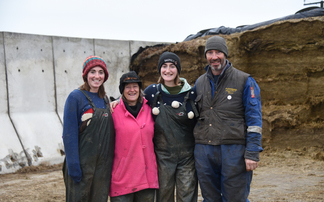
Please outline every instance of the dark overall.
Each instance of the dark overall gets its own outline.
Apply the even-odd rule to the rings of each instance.
[[[198,193],[198,182],[195,168],[194,151],[195,141],[194,143],[193,128],[194,126],[188,118],[186,110],[186,104],[189,93],[186,96],[182,105],[178,108],[174,108],[168,105],[164,105],[163,101],[159,92],[155,95],[155,99],[152,107],[156,105],[156,100],[159,100],[160,104],[159,108],[161,112],[156,116],[155,121],[154,143],[157,160],[159,183],[159,189],[156,196],[157,202],[170,202],[174,201],[174,191],[176,186],[176,197],[177,201],[190,202],[196,202]]]
[[[155,194],[155,189],[145,189],[143,190],[137,191],[137,192],[124,195],[122,195],[115,197],[110,197],[110,202],[154,202]]]
[[[80,182],[76,184],[68,175],[67,165],[64,160],[63,173],[66,190],[66,201],[71,202],[107,202],[110,185],[112,167],[115,143],[115,131],[113,123],[112,115],[111,115],[108,101],[106,101],[106,109],[96,108],[89,96],[84,91],[83,93],[87,98],[93,110],[93,116],[90,123],[84,131],[79,134],[79,150],[80,164],[82,172],[82,177]]]

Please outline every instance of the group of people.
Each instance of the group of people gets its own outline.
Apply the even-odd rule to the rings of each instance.
[[[66,190],[66,201],[84,201],[107,202],[109,194],[111,202],[155,201],[164,202],[176,201],[196,202],[198,197],[198,181],[201,189],[202,196],[206,202],[215,201],[248,201],[253,170],[257,168],[259,160],[259,154],[262,150],[261,143],[262,123],[260,89],[254,79],[248,74],[237,69],[227,60],[228,50],[225,39],[219,36],[213,36],[206,41],[205,54],[208,64],[205,68],[206,72],[197,79],[194,87],[190,86],[185,78],[180,77],[181,69],[180,59],[175,53],[165,52],[161,54],[158,63],[158,72],[160,76],[156,84],[149,85],[143,92],[141,79],[133,70],[121,76],[119,86],[121,97],[118,102],[109,103],[103,85],[109,76],[105,61],[97,56],[90,56],[83,62],[83,85],[71,92],[66,101],[63,122],[63,139],[66,157],[63,166],[63,173]]]

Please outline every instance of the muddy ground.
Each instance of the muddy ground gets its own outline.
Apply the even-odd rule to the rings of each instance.
[[[261,89],[263,125],[262,145],[265,150],[260,156],[261,160],[259,167],[255,170],[251,188],[250,201],[263,202],[291,201],[296,202],[317,201],[324,201],[324,78],[324,59],[323,55],[324,45],[324,16],[278,22],[249,31],[223,36],[227,41],[229,52],[229,59],[235,67],[252,75],[258,83]],[[51,166],[25,167],[15,174],[0,175],[0,201],[17,202],[24,201],[43,202],[65,201],[65,192],[61,169],[61,165]],[[203,67],[207,64],[204,55],[204,46],[208,37],[203,37],[191,41],[168,45],[154,46],[145,50],[132,59],[130,69],[137,71],[143,83],[144,88],[152,83],[156,83],[158,75],[156,71],[159,55],[165,51],[175,52],[181,59],[181,76],[186,78],[192,86],[198,77],[205,72]],[[199,201],[203,201],[200,195]]]
[[[250,201],[262,202],[266,201],[277,202],[275,201],[313,202],[324,201],[324,161],[313,158],[314,150],[323,150],[323,148],[305,148],[301,150],[293,150],[288,148],[284,150],[267,150],[260,155],[261,161],[258,168],[254,173],[253,180],[251,188]],[[0,175],[0,202],[19,202],[23,201],[30,202],[58,202],[65,201],[65,189],[62,176],[61,165],[53,166],[25,167],[16,173]],[[198,201],[202,201],[201,194]]]

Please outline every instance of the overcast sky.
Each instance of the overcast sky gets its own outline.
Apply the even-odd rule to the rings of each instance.
[[[189,34],[195,34],[203,29],[216,28],[222,26],[234,28],[241,25],[249,25],[290,15],[304,8],[317,5],[304,6],[304,0],[86,0],[0,0],[0,31],[36,34],[44,35],[107,39],[132,40],[166,42],[182,42]],[[318,1],[306,0],[305,3],[318,2]]]

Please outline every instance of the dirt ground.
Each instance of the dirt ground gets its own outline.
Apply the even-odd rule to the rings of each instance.
[[[309,149],[299,150],[291,150],[290,148],[280,151],[274,150],[261,153],[261,161],[258,168],[254,173],[249,200],[253,202],[262,202],[292,201],[296,202],[317,201],[324,201],[324,160],[314,159],[310,154],[312,153]],[[65,200],[65,189],[62,176],[61,165],[48,166],[26,167],[20,170],[16,173],[0,175],[0,202],[19,202],[23,201],[30,202],[60,202]],[[199,194],[199,201],[202,201],[202,197]]]

